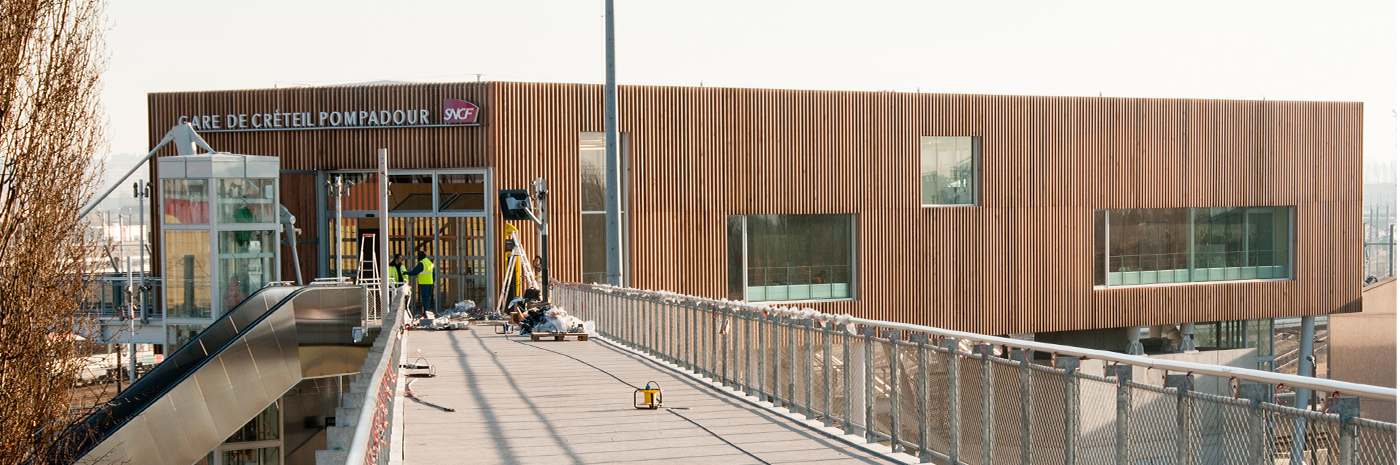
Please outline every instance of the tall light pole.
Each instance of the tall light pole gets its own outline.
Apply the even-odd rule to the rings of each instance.
[[[605,195],[607,258],[607,284],[623,286],[622,239],[621,228],[619,154],[619,137],[617,115],[617,94],[615,73],[614,30],[614,13],[613,0],[605,0],[605,79],[604,98],[606,150],[606,181]]]

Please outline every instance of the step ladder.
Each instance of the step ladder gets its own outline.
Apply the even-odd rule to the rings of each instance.
[[[359,255],[359,262],[357,272],[356,284],[363,285],[379,283],[379,269],[375,251],[375,234],[365,234],[361,236]]]
[[[367,324],[374,324],[381,321],[384,313],[379,291],[381,285],[378,262],[375,250],[375,240],[376,234],[361,234],[359,249],[359,259],[356,276],[356,284],[365,287],[369,294],[364,319]]]

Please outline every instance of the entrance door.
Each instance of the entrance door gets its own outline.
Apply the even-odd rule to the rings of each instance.
[[[454,304],[468,300],[477,306],[487,306],[487,267],[485,217],[407,217],[390,219],[389,246],[391,254],[404,254],[406,267],[410,269],[417,265],[417,253],[422,251],[435,266],[432,304],[428,309],[436,313],[452,308]],[[415,312],[422,308],[421,297],[415,299]],[[409,278],[416,290],[417,282]]]
[[[360,260],[358,246],[362,234],[374,230],[377,240],[388,240],[389,254],[402,254],[408,270],[418,263],[417,253],[422,252],[435,264],[432,300],[428,310],[440,313],[465,300],[471,300],[476,306],[487,307],[493,296],[488,289],[491,271],[488,267],[487,226],[487,172],[476,170],[448,171],[390,172],[389,218],[380,221],[378,209],[378,178],[374,173],[362,172],[329,173],[353,184],[343,201],[342,233],[336,238],[334,202],[326,201],[325,223],[327,236],[333,237],[325,251],[329,256],[329,274],[336,275],[337,263],[343,271],[342,276],[354,277]],[[416,298],[413,307],[415,314],[423,310],[422,301]],[[387,263],[390,257],[380,257],[381,263]],[[409,280],[416,287],[416,279]]]

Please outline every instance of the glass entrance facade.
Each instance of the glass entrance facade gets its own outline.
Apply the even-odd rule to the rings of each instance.
[[[486,306],[491,296],[486,201],[485,172],[429,172],[397,173],[390,171],[390,216],[385,231],[377,215],[378,203],[375,199],[378,189],[375,173],[328,173],[327,177],[342,176],[342,180],[354,182],[342,204],[340,228],[336,224],[333,200],[326,202],[327,210],[323,216],[327,237],[334,237],[327,250],[329,275],[358,279],[365,248],[373,247],[376,255],[379,240],[387,239],[391,257],[381,258],[380,274],[394,254],[402,254],[405,269],[412,269],[418,262],[417,255],[420,251],[434,264],[433,295],[428,310],[439,313],[464,300],[471,300],[478,306]],[[415,296],[413,309],[417,312],[421,308],[421,296]],[[417,280],[411,277],[407,280],[418,291]],[[365,238],[370,234],[374,234],[374,243]]]

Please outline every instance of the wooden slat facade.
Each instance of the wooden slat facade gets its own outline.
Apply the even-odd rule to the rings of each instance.
[[[631,267],[634,286],[718,298],[726,296],[726,217],[755,214],[853,214],[857,225],[857,300],[802,303],[818,310],[993,334],[1051,331],[1358,311],[1361,285],[1361,103],[969,95],[714,88],[623,86],[620,90],[620,127],[630,138]],[[604,130],[599,85],[490,82],[486,83],[392,85],[151,94],[149,101],[152,144],[182,115],[351,108],[438,108],[445,97],[469,100],[483,107],[481,127],[204,133],[215,148],[236,153],[280,156],[283,170],[373,169],[375,148],[389,148],[391,169],[491,168],[494,188],[523,188],[538,175],[550,179],[553,277],[580,280],[579,132]],[[1251,206],[1296,206],[1295,280],[1104,288],[1093,287],[1094,210],[1102,209]],[[920,207],[919,137],[929,135],[978,136],[981,144],[978,207]],[[282,180],[284,202],[305,225],[315,218],[312,176],[288,173]],[[315,270],[314,244],[301,247],[304,270]],[[314,229],[303,226],[304,239],[316,239]]]

